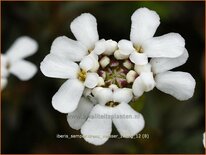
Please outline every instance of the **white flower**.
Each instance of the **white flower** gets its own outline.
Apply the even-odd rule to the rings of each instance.
[[[73,61],[80,61],[84,58],[87,59],[89,58],[85,58],[85,56],[94,57],[96,61],[93,61],[94,64],[92,64],[93,66],[92,71],[96,71],[98,68],[98,57],[94,56],[95,55],[104,52],[108,54],[112,54],[111,53],[117,45],[117,43],[111,40],[107,40],[107,41],[103,39],[99,40],[99,37],[97,29],[97,24],[96,20],[94,16],[88,13],[83,13],[72,21],[70,27],[72,32],[77,40],[77,41],[70,39],[65,36],[62,36],[55,39],[52,44],[51,49],[51,53],[64,58],[69,59]]]
[[[172,58],[180,56],[183,52],[184,50],[185,42],[184,40],[179,34],[175,33],[169,33],[162,36],[157,37],[153,37],[154,34],[160,23],[160,19],[157,13],[146,8],[140,8],[134,12],[131,18],[132,23],[131,28],[130,37],[130,41],[124,39],[120,41],[119,41],[118,45],[119,49],[117,53],[119,58],[125,58],[129,57],[132,62],[138,65],[144,65],[148,63],[148,58],[155,57],[163,57]]]
[[[132,94],[132,90],[127,88],[120,89],[120,88],[113,90],[109,88],[95,87],[97,88],[94,88],[92,93],[97,99],[99,103],[92,110],[87,120],[83,125],[81,128],[81,132],[83,136],[86,141],[95,145],[101,145],[105,143],[109,138],[110,135],[112,131],[112,122],[113,122],[121,136],[127,138],[134,136],[136,134],[141,131],[144,127],[144,120],[142,115],[131,108],[128,103],[132,99],[133,95]],[[128,117],[123,117],[126,116]]]
[[[206,149],[205,142],[205,131],[203,134],[203,144]]]
[[[74,111],[77,107],[81,97],[85,88],[94,88],[98,83],[99,77],[97,73],[94,73],[90,72],[94,59],[89,59],[82,61],[81,61],[79,65],[76,63],[70,60],[66,57],[64,58],[54,54],[55,53],[49,53],[44,59],[41,63],[40,68],[43,74],[48,77],[59,78],[64,79],[68,79],[60,88],[57,92],[53,97],[52,100],[52,104],[54,108],[60,112],[65,113],[69,113]]]
[[[196,83],[194,79],[189,73],[177,71],[168,71],[170,70],[177,67],[182,65],[187,61],[188,57],[188,53],[186,49],[185,49],[183,54],[180,56],[176,58],[153,58],[150,60],[150,64],[139,66],[141,65],[136,65],[135,67],[135,71],[138,72],[139,76],[135,80],[133,84],[133,90],[134,94],[138,97],[142,95],[144,91],[149,91],[153,89],[156,85],[156,88],[163,92],[164,92],[173,96],[179,100],[186,100],[192,97],[193,96]]]
[[[36,74],[37,70],[36,66],[30,62],[29,62],[23,59],[25,58],[32,55],[37,51],[38,45],[35,40],[34,40],[29,37],[24,36],[17,39],[11,47],[4,53],[6,54],[1,54],[1,89],[2,89],[6,86],[7,82],[7,79],[10,73],[14,75],[18,78],[23,81],[29,80],[30,79]]]

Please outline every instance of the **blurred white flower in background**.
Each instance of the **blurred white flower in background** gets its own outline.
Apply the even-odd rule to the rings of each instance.
[[[32,55],[37,51],[38,47],[38,45],[36,41],[31,38],[26,36],[21,36],[23,37],[19,37],[7,51],[3,54],[1,54],[1,90],[5,88],[7,84],[8,80],[8,76],[11,74],[15,75],[18,78],[23,81],[29,80],[30,79],[35,75],[37,71],[37,67],[32,63],[28,61],[27,61],[23,59]]]
[[[81,129],[84,139],[88,142],[95,145],[102,145],[108,140],[112,130],[112,121],[122,137],[128,138],[137,134],[143,129],[145,124],[143,116],[130,107],[130,103],[133,102],[143,95],[144,92],[148,92],[152,90],[156,87],[160,90],[175,97],[180,100],[186,100],[192,97],[195,89],[195,80],[189,73],[168,71],[184,64],[188,58],[188,53],[185,47],[185,41],[178,33],[171,33],[158,37],[152,37],[160,23],[160,19],[156,12],[145,8],[139,8],[132,16],[132,23],[130,37],[131,41],[123,39],[118,42],[111,40],[100,39],[97,30],[97,25],[95,17],[88,13],[84,13],[73,20],[70,26],[72,32],[77,40],[72,40],[64,36],[56,38],[52,44],[50,52],[43,60],[40,67],[42,72],[45,76],[55,78],[68,79],[59,89],[52,99],[52,104],[55,109],[63,113],[67,113],[67,122],[72,128],[77,130]],[[122,118],[123,115],[128,115],[130,118]],[[100,117],[105,115],[110,117],[104,117]]]
[[[203,144],[206,149],[205,142],[205,131],[203,134]]]

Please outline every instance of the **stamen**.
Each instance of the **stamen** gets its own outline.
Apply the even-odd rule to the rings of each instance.
[[[141,53],[143,53],[143,49],[142,46],[138,45],[134,45],[134,47],[136,50],[136,52]]]
[[[83,82],[86,80],[86,76],[87,72],[83,70],[81,70],[78,74],[78,79]]]
[[[117,102],[109,101],[111,102],[107,102],[105,105],[109,107],[115,107],[119,105],[119,103]]]

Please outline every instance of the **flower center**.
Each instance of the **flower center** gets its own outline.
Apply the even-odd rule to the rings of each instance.
[[[119,105],[119,103],[117,102],[109,101],[111,102],[107,102],[105,105],[109,107],[115,107]]]
[[[142,46],[138,45],[134,45],[134,47],[136,50],[136,52],[141,53],[143,53],[143,49]]]
[[[126,76],[129,71],[133,66],[131,62],[131,64],[130,69],[124,66],[125,62],[130,60],[116,60],[114,56],[110,56],[109,59],[110,59],[110,63],[105,67],[100,66],[98,72],[99,76],[103,77],[105,84],[106,87],[108,87],[113,84],[117,85],[119,88],[128,87],[132,87],[129,85],[132,85],[127,82]]]
[[[87,72],[83,70],[80,70],[79,74],[78,72],[78,79],[83,82],[86,80],[86,76]]]

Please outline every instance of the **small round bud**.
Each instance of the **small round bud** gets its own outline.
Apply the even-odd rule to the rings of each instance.
[[[114,57],[118,60],[128,59],[126,58],[128,58],[128,55],[124,55],[120,53],[120,50],[116,50],[114,53]]]
[[[100,76],[98,82],[97,86],[104,86],[105,84],[104,79],[101,77]]]
[[[98,71],[99,76],[101,76],[104,80],[106,77],[106,72],[102,70]]]
[[[131,69],[132,68],[132,64],[129,60],[125,60],[123,63],[123,66],[128,69]]]
[[[101,57],[100,64],[102,68],[105,68],[110,62],[110,61],[109,57],[105,56],[102,58]]]
[[[108,87],[113,90],[118,89],[118,86],[114,84],[112,84]]]
[[[136,80],[137,74],[134,70],[131,70],[127,73],[126,78],[128,83],[130,83],[134,82],[135,78]]]

